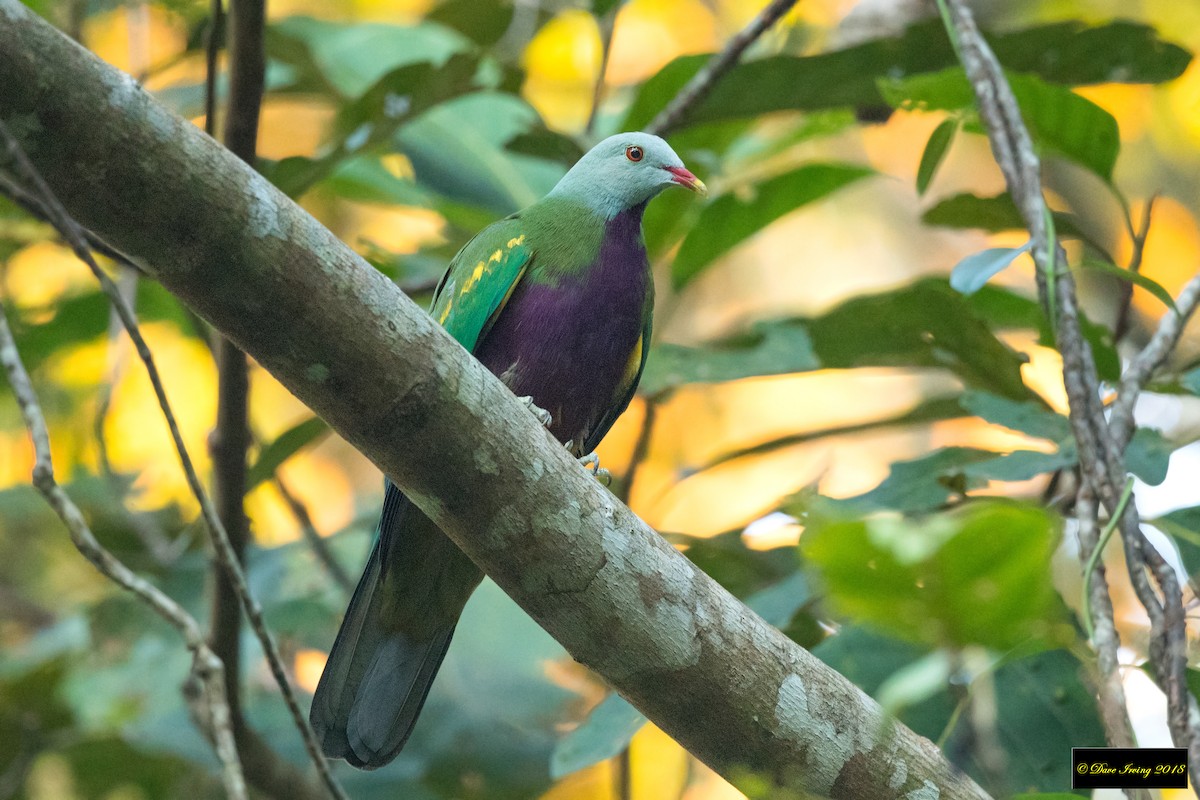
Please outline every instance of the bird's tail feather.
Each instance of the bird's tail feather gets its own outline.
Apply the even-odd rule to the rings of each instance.
[[[393,760],[406,742],[449,645],[458,616],[457,612],[438,621],[439,615],[431,608],[420,631],[410,630],[396,621],[397,608],[425,605],[416,582],[383,575],[396,536],[379,535],[348,608],[313,699],[309,719],[327,757],[344,759],[362,770],[378,768]],[[384,533],[425,521],[398,520],[395,505],[408,502],[391,485],[382,523]],[[402,516],[420,515],[416,508],[407,508]],[[425,576],[426,580],[437,580],[437,574]],[[405,597],[412,590],[416,596]]]

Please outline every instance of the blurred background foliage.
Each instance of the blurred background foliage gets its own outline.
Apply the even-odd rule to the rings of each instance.
[[[669,137],[713,192],[707,201],[669,192],[650,207],[645,227],[658,287],[656,342],[639,396],[599,450],[633,509],[751,607],[858,684],[997,794],[1068,791],[1069,747],[1103,744],[1079,614],[1080,572],[1070,526],[1053,505],[1057,476],[1075,464],[1057,352],[1050,348],[1021,231],[931,3],[803,0]],[[423,300],[453,252],[480,227],[539,198],[595,138],[646,125],[695,71],[760,9],[754,0],[269,0],[268,85],[259,145],[264,173],[410,293]],[[1046,160],[1047,184],[1084,291],[1090,334],[1105,379],[1114,380],[1124,347],[1143,342],[1200,257],[1200,6],[1168,0],[982,0],[976,3]],[[28,484],[33,455],[10,395],[0,395],[0,797],[117,799],[219,796],[212,753],[190,722],[179,691],[189,660],[175,633],[92,571]],[[695,761],[568,656],[490,582],[472,599],[413,739],[395,764],[374,774],[338,769],[352,797],[697,800],[776,796],[760,775],[726,782]],[[103,542],[203,618],[208,564],[196,514],[145,375],[132,361],[89,274],[44,226],[0,199],[0,283],[52,426],[57,469]],[[378,472],[262,371],[253,370],[249,577],[303,689],[313,689],[347,597],[334,572],[358,572],[382,496]],[[32,7],[201,125],[209,6],[201,0],[28,0]],[[1131,457],[1141,513],[1186,576],[1199,570],[1200,338],[1192,333],[1142,405]],[[204,469],[215,410],[215,370],[205,328],[160,287],[125,277],[194,456]],[[251,637],[244,639],[244,702],[250,722],[288,759],[303,765],[303,751]],[[1140,743],[1167,746],[1162,697],[1137,668],[1125,674]],[[1118,578],[1114,596],[1129,665],[1143,661],[1147,621]],[[1138,257],[1142,274],[1123,341],[1112,336],[1129,283],[1112,275]],[[1144,249],[1134,240],[1150,197],[1159,193]],[[951,287],[950,267],[987,247],[1010,252],[963,263]]]

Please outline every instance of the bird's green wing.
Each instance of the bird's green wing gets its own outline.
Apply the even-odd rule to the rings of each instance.
[[[430,314],[466,349],[473,352],[504,306],[531,262],[533,254],[521,229],[519,217],[514,216],[489,226],[475,237],[456,255],[436,291]]]
[[[648,356],[652,334],[652,316],[647,310],[642,332],[630,355],[625,372],[614,396],[612,404],[596,426],[588,433],[583,443],[582,451],[576,455],[582,456],[593,452],[618,418],[627,408],[635,393]]]

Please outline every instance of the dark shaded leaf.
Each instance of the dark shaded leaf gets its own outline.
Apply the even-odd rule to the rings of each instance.
[[[261,483],[270,479],[282,464],[300,450],[318,441],[330,432],[328,424],[320,418],[314,416],[297,424],[284,432],[271,442],[263,447],[253,465],[249,468],[246,479],[246,491],[248,492]]]
[[[1194,587],[1200,579],[1200,505],[1178,509],[1156,519],[1147,520],[1172,538],[1179,553],[1181,561]]]
[[[1070,423],[1067,418],[1047,408],[1044,403],[1032,401],[1017,401],[980,391],[968,391],[963,394],[960,401],[964,410],[989,422],[1029,436],[1056,442],[1066,441],[1071,435]]]
[[[513,4],[500,0],[445,0],[426,15],[426,21],[439,23],[464,35],[481,47],[490,47],[500,40],[508,29],[513,17]]]
[[[1170,457],[1175,448],[1159,431],[1151,428],[1137,428],[1125,452],[1126,467],[1141,480],[1151,485],[1161,484],[1167,473]]]
[[[943,159],[947,153],[960,124],[957,118],[948,118],[938,125],[928,140],[919,165],[916,180],[917,195],[923,195],[927,189]]]
[[[690,561],[737,597],[747,597],[794,574],[798,567],[794,547],[781,547],[764,551],[747,548],[740,530],[709,537],[696,537],[675,533],[663,534],[673,545],[686,545],[685,552]]]
[[[558,162],[569,168],[584,155],[584,150],[572,139],[562,134],[543,128],[530,130],[517,135],[507,141],[504,146],[507,151]]]
[[[968,229],[976,228],[992,232],[1026,229],[1025,223],[1010,196],[1006,193],[990,197],[982,197],[966,193],[943,199],[922,214],[922,220],[927,224],[953,228]],[[1055,230],[1060,238],[1082,238],[1074,216],[1065,212],[1054,212]]]
[[[1055,347],[1054,338],[1040,304],[1035,299],[1004,288],[989,285],[967,298],[968,307],[997,329],[1023,328],[1038,331],[1040,343],[1048,347]],[[1084,335],[1093,351],[1099,376],[1103,380],[1114,382],[1120,379],[1120,361],[1108,326],[1094,323],[1081,310],[1080,321]]]
[[[1049,83],[1036,76],[1009,72],[1007,77],[1034,142],[1078,163],[1106,181],[1110,181],[1120,146],[1118,126],[1111,114],[1085,98],[1062,86]],[[914,110],[968,111],[974,108],[974,94],[961,68],[954,67],[940,72],[901,78],[888,78],[880,80],[880,91],[892,107]]]
[[[1104,746],[1103,730],[1092,694],[1081,676],[1081,664],[1065,650],[1049,650],[1000,663],[991,676],[998,702],[996,730],[1007,758],[1006,787],[983,787],[993,792],[1055,790],[1070,785],[1071,746]],[[876,698],[893,674],[928,656],[931,651],[858,626],[847,626],[814,648],[812,653]],[[987,774],[974,758],[975,748],[970,745],[971,729],[960,720],[950,731],[956,702],[948,689],[899,711],[898,719],[919,734],[936,741],[946,734],[943,750],[978,781]]]
[[[1135,272],[1118,266],[1110,262],[1093,259],[1085,259],[1082,263],[1083,268],[1106,274],[1144,289],[1153,295],[1171,311],[1177,311],[1174,300],[1166,289],[1160,284],[1140,272]]]
[[[873,173],[870,168],[853,165],[833,164],[807,164],[789,173],[772,178],[754,186],[742,187],[720,196],[703,209],[699,219],[683,242],[673,264],[672,279],[676,288],[681,287],[701,272],[705,267],[737,244],[788,213]]]
[[[759,323],[751,331],[702,347],[662,345],[652,350],[639,391],[650,396],[686,383],[731,380],[754,375],[773,375],[817,369],[875,366],[913,366],[945,368],[960,376],[967,384],[1019,400],[1030,396],[1019,375],[1023,358],[998,340],[958,293],[941,280],[929,278],[887,293],[851,299],[821,316]]]
[[[745,335],[732,337],[704,348],[695,348],[666,344],[655,347],[649,358],[639,386],[640,393],[651,396],[686,383],[730,381],[752,376],[808,371],[820,368],[820,363],[812,349],[812,344],[805,326],[781,321],[760,323]]]
[[[898,37],[876,40],[837,51],[807,57],[775,56],[745,63],[733,68],[705,99],[693,107],[685,124],[690,125],[786,110],[814,110],[885,105],[875,82],[884,77],[900,77],[945,69],[958,63],[939,19],[917,23]],[[1178,46],[1164,42],[1152,27],[1128,22],[1116,22],[1094,27],[1076,21],[1051,24],[987,36],[1001,62],[1009,71],[1034,73],[1047,81],[1071,86],[1118,81],[1159,83],[1180,76],[1188,64],[1192,55]],[[621,126],[626,130],[642,129],[707,61],[707,55],[676,58],[642,85]]]

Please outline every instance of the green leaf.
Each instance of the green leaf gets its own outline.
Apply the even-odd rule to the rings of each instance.
[[[330,432],[328,424],[320,418],[315,416],[302,421],[281,434],[273,441],[262,448],[254,464],[249,468],[246,479],[246,488],[247,492],[273,476],[278,468],[288,459],[301,450],[321,439]]]
[[[536,125],[539,119],[536,111],[519,97],[499,92],[480,92],[442,103],[405,126],[395,137],[395,144],[411,161],[419,183],[449,200],[487,209],[493,214],[506,215],[533,203],[548,193],[564,172],[563,165],[543,158],[537,158],[505,151],[505,143]],[[480,125],[478,120],[487,120],[487,125]]]
[[[942,161],[947,153],[960,124],[958,119],[951,117],[941,122],[931,135],[924,150],[917,173],[916,184],[918,195],[924,195]]]
[[[980,229],[992,232],[1012,230],[1026,230],[1026,225],[1010,195],[1006,193],[990,197],[982,197],[966,193],[943,199],[922,214],[922,219],[926,224],[959,229]],[[1055,230],[1060,238],[1083,238],[1074,216],[1065,212],[1054,212]]]
[[[878,511],[897,511],[903,513],[925,512],[944,506],[954,497],[984,485],[986,479],[966,475],[965,468],[969,465],[994,459],[998,455],[990,451],[966,448],[944,448],[916,459],[891,463],[888,476],[875,488],[859,496],[829,502],[846,513],[866,514]],[[794,498],[781,509],[795,515],[803,514],[807,507],[802,498]]]
[[[746,605],[770,624],[781,629],[786,628],[800,610],[813,596],[805,575],[801,570],[795,572],[772,585],[762,589],[745,598]]]
[[[752,117],[783,110],[817,110],[885,105],[876,85],[879,78],[907,76],[949,68],[958,63],[939,19],[916,24],[897,37],[882,39],[827,53],[803,57],[781,55],[743,63],[732,69],[707,97],[692,108],[685,125]],[[1151,26],[1120,22],[1094,27],[1067,21],[987,36],[1000,60],[1010,71],[1034,73],[1049,82],[1071,85],[1117,82],[1158,83],[1178,77],[1186,68],[1192,55],[1176,45],[1165,43]],[[621,126],[623,130],[641,130],[709,59],[706,54],[675,59],[642,85]]]
[[[975,760],[970,727],[960,721],[950,728],[957,701],[946,687],[923,701],[898,709],[898,719],[919,734],[936,741],[945,737],[943,751],[995,796],[1004,796],[1013,791],[1054,791],[1070,785],[1071,746],[1104,746],[1104,735],[1093,695],[1081,676],[1081,664],[1066,650],[1049,650],[1002,662],[986,679],[993,681],[997,715],[995,729],[1006,757],[1005,786],[988,786],[988,772]],[[928,658],[930,651],[858,626],[849,625],[814,648],[812,653],[876,698],[892,676],[923,658]]]
[[[1125,452],[1126,467],[1148,485],[1160,485],[1167,475],[1170,457],[1175,448],[1159,431],[1151,428],[1139,428],[1133,435]]]
[[[1188,576],[1193,592],[1200,591],[1200,505],[1178,509],[1158,518],[1147,521],[1169,536],[1172,540],[1179,554],[1181,562]]]
[[[550,770],[551,777],[556,779],[616,756],[628,746],[633,737],[647,722],[647,718],[619,695],[614,692],[593,709],[586,719],[558,742],[551,757]]]
[[[1059,521],[1041,508],[1004,502],[980,501],[946,513],[911,519],[880,517],[863,520],[824,517],[819,510],[810,514],[800,548],[808,563],[816,569],[834,608],[851,619],[866,622],[903,638],[935,646],[963,647],[978,644],[1001,652],[1031,641],[1061,641],[1066,626],[1064,608],[1053,587],[1049,560],[1060,539]]]
[[[1109,262],[1090,258],[1085,258],[1082,263],[1083,268],[1103,273],[1147,290],[1161,302],[1171,311],[1177,311],[1175,303],[1169,292],[1160,284],[1141,273],[1132,271]]]
[[[698,221],[684,240],[673,264],[672,279],[676,288],[684,286],[714,260],[770,223],[799,208],[873,173],[870,168],[853,165],[833,164],[807,164],[789,173],[772,178],[753,186],[740,188],[722,195],[705,207]]]
[[[356,100],[347,104],[338,112],[333,125],[334,143],[317,158],[291,157],[263,167],[263,173],[283,191],[293,197],[301,195],[314,184],[330,175],[346,160],[377,149],[386,144],[402,125],[436,105],[476,89],[475,76],[478,63],[473,55],[453,55],[442,66],[426,62],[405,65],[385,74]]]
[[[967,303],[973,313],[984,319],[996,329],[1026,328],[1039,332],[1039,343],[1054,348],[1054,337],[1040,303],[1035,299],[998,286],[989,285],[967,299]],[[1080,319],[1084,335],[1092,349],[1100,378],[1112,382],[1119,381],[1121,368],[1120,362],[1109,327],[1091,321],[1081,310]]]
[[[965,257],[953,267],[950,277],[950,284],[955,290],[967,295],[973,294],[983,287],[990,279],[1011,265],[1016,258],[1031,249],[1032,241],[1018,248],[990,248]]]
[[[297,84],[294,88],[306,91],[327,90],[344,99],[359,97],[387,74],[401,68],[426,63],[435,68],[446,65],[453,56],[469,52],[474,46],[470,40],[456,32],[437,24],[425,22],[403,26],[378,23],[338,23],[292,15],[270,25],[267,38],[268,52],[277,60],[296,70]]]
[[[1051,149],[1086,168],[1107,182],[1111,181],[1120,143],[1117,122],[1107,111],[1065,87],[1049,83],[1036,76],[1010,72],[1006,75],[1035,144]],[[901,78],[888,78],[880,80],[880,91],[892,107],[913,110],[967,111],[974,108],[974,95],[962,69],[955,67],[940,72]]]
[[[852,514],[865,514],[881,511],[897,511],[903,513],[917,513],[937,510],[966,495],[969,491],[982,488],[991,480],[1022,481],[1074,465],[1078,459],[1073,443],[1060,444],[1056,453],[1020,450],[1004,454],[985,450],[956,447],[944,448],[913,460],[892,463],[887,477],[875,488],[861,495],[837,500],[821,499],[831,507]],[[802,495],[791,499],[782,509],[789,513],[801,515],[807,507],[806,498]]]
[[[781,321],[756,324],[748,333],[723,340],[702,349],[668,344],[655,346],[649,358],[638,388],[642,394],[652,396],[684,384],[700,382],[724,382],[747,377],[809,371],[820,368],[820,363],[814,354],[808,332],[804,326]]]
[[[568,168],[584,156],[584,150],[571,138],[546,128],[535,128],[516,135],[505,143],[505,149],[512,152],[558,162]]]
[[[1200,368],[1189,371],[1181,377],[1180,382],[1184,389],[1196,395],[1200,396]]]
[[[696,537],[675,533],[664,535],[672,545],[687,547],[684,551],[690,561],[737,597],[749,597],[778,585],[796,573],[798,566],[794,547],[780,547],[764,551],[749,548],[744,541],[741,530],[736,530],[709,537]],[[769,596],[761,602],[769,603]]]
[[[982,391],[968,391],[963,394],[960,401],[964,410],[989,422],[1029,436],[1060,443],[1072,437],[1069,419],[1045,407],[1044,403],[1033,401],[1016,401]]]
[[[496,44],[509,28],[513,15],[513,4],[502,0],[445,0],[426,15],[426,21],[439,23],[464,35],[481,47],[490,47]]]
[[[1021,379],[1020,369],[1024,359],[998,340],[963,297],[941,280],[928,279],[888,292],[851,299],[821,316],[759,323],[749,331],[700,348],[661,344],[652,351],[639,391],[650,396],[686,383],[731,380],[754,375],[770,375],[813,370],[877,366],[940,367],[952,371],[969,385],[1019,400],[1031,396]]]

